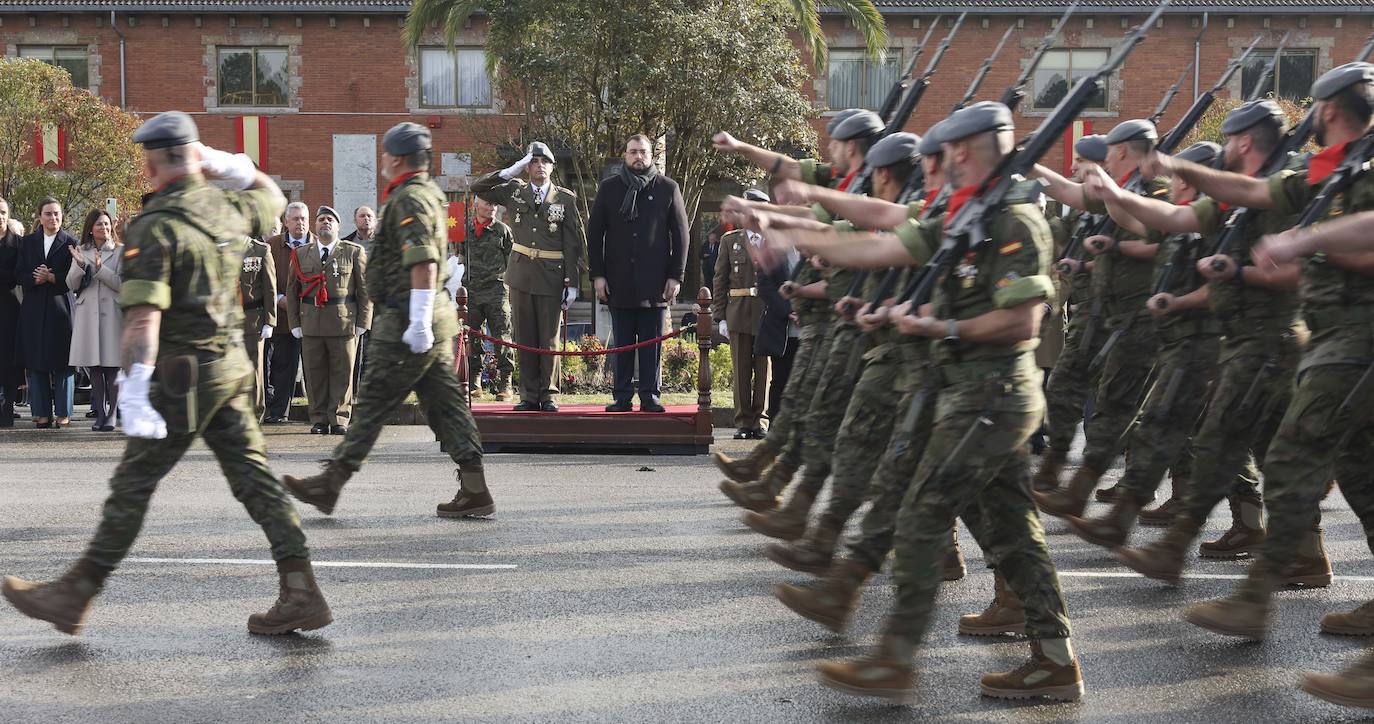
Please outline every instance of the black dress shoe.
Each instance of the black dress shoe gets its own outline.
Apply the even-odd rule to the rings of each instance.
[[[631,412],[633,408],[632,404],[627,401],[617,401],[605,407],[605,412]]]
[[[99,427],[98,432],[111,432],[115,431],[115,426],[107,424]]]
[[[35,423],[35,429],[49,429],[53,428],[54,424],[52,421],[47,421],[45,422],[41,422]]]
[[[744,428],[739,428],[732,438],[739,440],[749,439],[752,432],[750,429]]]
[[[262,419],[262,424],[281,424],[287,421],[283,416],[268,415]]]
[[[655,400],[641,400],[639,408],[641,412],[660,413],[666,411],[665,407]]]
[[[318,423],[313,425],[310,431],[311,434],[329,434],[329,426],[324,423]]]
[[[347,431],[347,427],[343,425],[331,425],[329,428],[329,434],[336,435],[345,435]]]
[[[537,411],[541,409],[538,403],[530,401],[522,401],[513,407],[513,411]]]
[[[755,440],[762,440],[766,438],[766,431],[762,428],[754,428],[747,431],[747,435],[746,439]]]
[[[559,408],[557,404],[550,400],[547,400],[540,403],[539,410],[545,412],[558,412]]]

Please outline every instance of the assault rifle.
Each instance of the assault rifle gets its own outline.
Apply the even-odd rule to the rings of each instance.
[[[1026,94],[1025,90],[1040,62],[1052,47],[1055,41],[1063,31],[1069,19],[1075,12],[1079,4],[1079,0],[1075,0],[1063,13],[1050,33],[1045,36],[1029,63],[1014,83],[1007,88],[1000,100],[1005,105],[1014,112],[1024,99]]]

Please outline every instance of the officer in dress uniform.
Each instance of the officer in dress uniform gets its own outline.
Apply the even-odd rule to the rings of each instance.
[[[239,288],[244,317],[243,334],[246,350],[255,370],[254,389],[253,393],[255,418],[260,419],[265,409],[265,395],[263,358],[266,340],[272,337],[276,323],[276,306],[277,284],[275,267],[269,244],[249,237],[247,243],[239,278]]]
[[[734,408],[735,439],[764,439],[765,435],[760,422],[767,396],[768,374],[768,357],[754,355],[755,334],[764,306],[758,294],[755,268],[748,253],[748,244],[755,244],[760,235],[752,231],[737,229],[725,234],[721,240],[714,272],[714,288],[717,292],[712,299],[712,317],[719,325],[721,334],[729,339],[732,362]],[[755,189],[748,189],[743,196],[749,200],[769,202],[768,194]]]

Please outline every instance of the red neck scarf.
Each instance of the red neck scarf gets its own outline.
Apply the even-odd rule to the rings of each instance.
[[[1126,172],[1121,178],[1115,180],[1118,186],[1124,188],[1137,173],[1135,170]]]
[[[940,189],[936,188],[925,195],[923,206],[923,210],[928,209],[935,201],[939,197]]]
[[[954,218],[959,210],[971,199],[979,188],[981,184],[975,184],[960,188],[955,191],[949,196],[944,217],[943,225],[947,227],[948,223]]]
[[[474,219],[474,229],[476,238],[480,238],[491,223],[491,220],[484,222]]]
[[[382,197],[383,202],[389,197],[390,193],[406,181],[420,173],[419,171],[411,171],[400,176],[390,182],[384,191]]]
[[[835,190],[841,191],[845,191],[857,175],[857,170],[848,173],[837,186]]]
[[[1308,182],[1312,187],[1323,183],[1335,170],[1344,159],[1349,142],[1329,147],[1311,157],[1308,166]]]

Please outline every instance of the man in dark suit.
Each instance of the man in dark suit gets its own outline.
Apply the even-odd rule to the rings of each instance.
[[[20,247],[21,236],[11,228],[10,206],[7,200],[0,196],[0,428],[13,427],[14,408],[23,380],[23,369],[16,364],[17,325],[20,305],[14,290],[17,286],[16,268]]]
[[[628,139],[620,172],[601,182],[590,213],[587,233],[590,268],[597,297],[610,307],[614,345],[623,346],[663,335],[665,308],[676,298],[686,265],[688,236],[685,204],[677,183],[657,172],[652,160],[652,141],[641,133]],[[638,350],[616,354],[613,394],[614,402],[605,409],[614,412],[630,412],[636,356],[639,366],[640,411],[660,412],[661,345],[649,345]]]
[[[269,349],[264,354],[269,363],[266,377],[266,411],[263,423],[286,423],[300,365],[301,343],[291,334],[275,334],[267,340]],[[286,319],[288,312],[285,292],[293,273],[290,264],[292,250],[316,242],[316,237],[309,231],[310,219],[308,206],[301,202],[293,202],[287,206],[285,214],[285,231],[267,240],[276,269],[277,291],[277,319]]]
[[[66,276],[73,259],[68,249],[77,245],[76,238],[62,230],[63,210],[59,201],[49,197],[39,203],[39,228],[21,240],[16,269],[16,281],[22,287],[24,297],[19,311],[18,334],[19,361],[27,372],[31,409],[37,428],[64,427],[69,423],[73,373],[69,363],[72,323]]]
[[[759,299],[763,302],[763,311],[758,321],[754,342],[754,355],[768,357],[770,364],[768,389],[765,416],[771,423],[779,413],[784,393],[799,345],[800,327],[792,320],[792,307],[790,301],[779,292],[781,282],[763,268],[759,268],[756,275],[756,284]],[[782,269],[794,269],[801,258],[796,251],[791,250]]]

